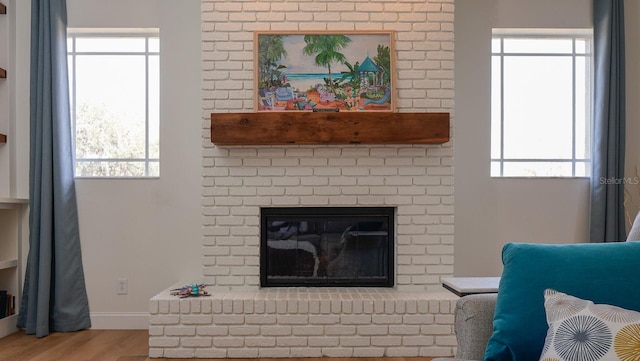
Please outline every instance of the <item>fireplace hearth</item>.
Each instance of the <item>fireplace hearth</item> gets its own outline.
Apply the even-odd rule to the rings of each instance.
[[[312,286],[325,287],[393,287],[394,207],[317,207],[303,208],[294,208],[261,208],[261,251],[260,270],[262,287],[308,287]]]

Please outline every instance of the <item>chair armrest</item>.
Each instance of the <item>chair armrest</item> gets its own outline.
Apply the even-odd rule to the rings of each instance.
[[[459,359],[470,360],[483,360],[485,350],[489,339],[493,331],[493,320],[497,297],[497,294],[476,294],[462,297],[456,302],[455,317],[455,331],[458,345],[456,357]]]

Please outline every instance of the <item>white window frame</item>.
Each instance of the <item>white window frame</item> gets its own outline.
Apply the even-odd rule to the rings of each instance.
[[[578,178],[589,177],[591,146],[587,141],[586,157],[582,158],[576,156],[576,125],[578,120],[576,116],[576,59],[580,57],[587,58],[589,66],[589,95],[586,106],[587,125],[585,127],[586,139],[590,139],[591,135],[593,89],[593,47],[592,30],[584,29],[547,29],[533,30],[511,29],[493,29],[492,42],[500,40],[500,51],[496,52],[493,48],[491,54],[492,64],[496,56],[500,58],[500,89],[499,152],[499,157],[494,157],[493,152],[494,143],[493,128],[491,134],[491,158],[490,162],[491,172],[491,177],[498,178]],[[572,58],[573,83],[572,90],[572,133],[571,144],[572,154],[571,158],[537,158],[507,158],[504,154],[504,142],[505,138],[504,129],[505,122],[504,81],[504,58],[512,56],[531,56],[542,57],[547,56]],[[518,53],[513,52],[505,53],[504,39],[521,38],[572,39],[573,48],[571,53],[556,53],[548,52]],[[520,163],[571,163],[571,175],[548,176],[544,175],[505,175],[504,166],[505,162]],[[585,39],[590,40],[585,53],[576,52],[576,41]],[[577,164],[584,164],[587,175],[576,174]],[[498,174],[494,173],[493,166],[496,163],[500,164]],[[494,114],[492,114],[492,128],[494,125]],[[491,100],[493,105],[493,95]]]
[[[144,163],[145,174],[141,176],[76,176],[76,178],[97,178],[101,179],[108,178],[110,179],[115,178],[131,179],[140,178],[159,178],[159,174],[153,176],[150,171],[150,164],[155,163],[160,164],[160,158],[154,158],[150,157],[150,134],[149,81],[149,56],[160,56],[160,51],[150,51],[149,44],[149,38],[160,38],[159,29],[73,29],[69,28],[67,35],[67,39],[72,45],[67,52],[68,56],[73,59],[70,69],[72,80],[69,87],[70,97],[73,146],[74,171],[78,162],[109,162]],[[77,101],[76,78],[76,55],[94,55],[98,56],[103,55],[113,56],[121,55],[125,56],[136,55],[141,55],[145,56],[145,158],[80,158],[76,157],[76,111]],[[114,52],[110,51],[100,52],[77,52],[75,43],[77,38],[114,38],[118,37],[145,38],[145,52]]]

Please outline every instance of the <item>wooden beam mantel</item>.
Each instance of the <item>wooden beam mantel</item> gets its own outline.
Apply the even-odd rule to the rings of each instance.
[[[442,144],[449,141],[450,121],[449,113],[433,113],[343,112],[328,113],[318,112],[262,112],[258,113],[211,113],[211,141],[217,145],[273,145],[316,144]]]
[[[4,142],[5,144],[7,140],[7,136],[5,134],[1,134],[0,132],[0,143],[4,144]]]

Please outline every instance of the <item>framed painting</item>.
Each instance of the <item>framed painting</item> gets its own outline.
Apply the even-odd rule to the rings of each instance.
[[[395,110],[395,96],[394,31],[324,31],[320,32],[306,31],[287,32],[267,31],[255,31],[254,36],[254,88],[255,110],[259,112],[278,112],[301,111],[332,112],[342,111],[358,112],[379,111],[390,112]]]

